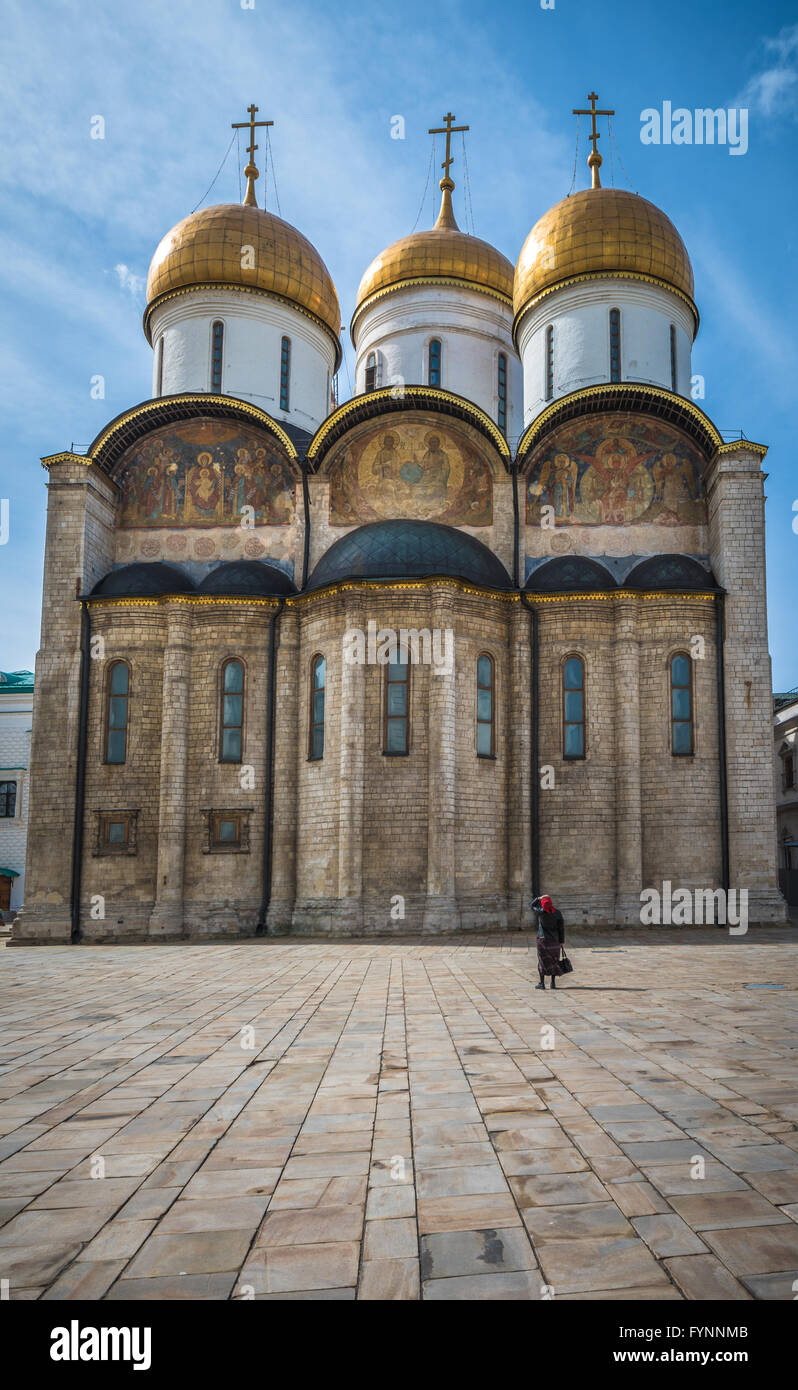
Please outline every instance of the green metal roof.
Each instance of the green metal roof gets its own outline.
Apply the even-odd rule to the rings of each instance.
[[[25,670],[10,672],[0,671],[0,694],[7,693],[32,693],[34,688],[34,673]]]
[[[14,878],[19,876],[19,872],[12,869],[6,868],[0,868],[0,876],[8,878]]]

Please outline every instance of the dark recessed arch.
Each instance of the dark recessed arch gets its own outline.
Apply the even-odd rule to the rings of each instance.
[[[188,575],[180,568],[163,562],[136,562],[112,570],[95,585],[91,592],[91,597],[142,597],[195,592],[196,587]]]
[[[547,560],[533,571],[526,583],[526,590],[534,593],[599,592],[616,590],[618,586],[613,576],[607,568],[596,560],[582,556],[563,556]]]
[[[691,556],[679,554],[662,554],[647,559],[634,566],[624,581],[623,588],[649,591],[661,589],[718,592],[718,586],[712,572]]]
[[[316,565],[307,587],[313,590],[348,579],[389,580],[438,576],[458,578],[488,588],[505,591],[513,588],[511,579],[501,562],[484,544],[465,532],[442,524],[407,519],[371,523],[357,528],[333,543]]]
[[[219,564],[204,577],[197,587],[199,593],[206,595],[252,596],[269,595],[287,595],[296,593],[296,588],[289,576],[277,566],[266,561],[249,560],[225,562]]]

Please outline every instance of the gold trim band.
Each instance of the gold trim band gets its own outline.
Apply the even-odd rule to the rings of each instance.
[[[350,325],[350,336],[352,343],[356,348],[355,329],[362,314],[377,301],[398,291],[422,285],[431,285],[454,286],[490,296],[511,309],[513,305],[512,297],[490,287],[458,277],[442,275],[408,277],[372,292],[355,308]]]
[[[143,317],[143,329],[148,342],[152,347],[152,340],[150,332],[150,322],[153,312],[162,304],[176,297],[207,290],[217,290],[248,294],[255,294],[276,300],[306,317],[320,327],[333,343],[335,350],[334,371],[340,366],[343,356],[343,351],[340,338],[336,336],[329,324],[309,310],[298,304],[291,298],[258,286],[236,285],[223,282],[207,282],[192,285],[164,292],[147,305]]]
[[[455,404],[475,420],[484,431],[488,433],[499,453],[505,460],[510,458],[509,445],[498,427],[482,409],[465,398],[436,387],[412,385],[379,388],[374,391],[357,395],[337,408],[320,426],[309,445],[307,455],[308,461],[316,460],[326,437],[343,420],[350,414],[362,409],[364,404],[377,403],[384,400],[439,400]]]
[[[693,341],[697,335],[700,319],[698,308],[690,296],[667,280],[641,272],[599,270],[566,277],[542,290],[525,304],[515,315],[512,328],[512,337],[517,349],[517,336],[520,324],[525,315],[550,295],[564,288],[577,284],[600,279],[611,280],[632,280],[652,284],[670,291],[685,302],[693,314],[695,325]]]

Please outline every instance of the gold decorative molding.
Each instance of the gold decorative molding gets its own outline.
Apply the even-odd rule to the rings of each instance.
[[[521,594],[518,590],[504,591],[479,586],[448,576],[430,576],[422,579],[402,581],[361,580],[339,581],[321,588],[286,597],[284,607],[289,608],[299,607],[319,599],[341,593],[373,594],[376,588],[382,594],[425,591],[443,584],[465,595],[488,598],[507,603],[519,603]],[[89,607],[109,608],[162,607],[174,603],[197,607],[216,606],[256,606],[277,609],[280,600],[274,596],[237,596],[186,594],[163,594],[151,596],[98,596],[85,599]],[[549,594],[543,595],[523,590],[532,605],[557,602],[612,601],[619,599],[653,600],[678,598],[693,602],[716,602],[715,592],[679,590],[655,591],[622,590]]]
[[[349,415],[362,410],[364,406],[392,400],[411,401],[419,409],[437,400],[456,405],[466,418],[470,418],[483,432],[488,434],[500,455],[508,461],[510,457],[510,450],[506,439],[497,426],[483,410],[465,398],[437,387],[413,385],[380,388],[374,391],[357,395],[337,408],[320,426],[313,438],[307,452],[308,462],[313,461],[319,456],[326,437],[342,423]]]
[[[156,309],[169,300],[186,295],[208,290],[257,295],[278,301],[307,318],[323,331],[334,346],[334,372],[340,366],[343,355],[340,339],[336,337],[329,325],[321,318],[289,297],[255,285],[236,285],[218,281],[207,281],[164,292],[156,297],[147,307],[143,316],[143,329],[148,341],[152,347],[151,320]]]
[[[666,290],[682,300],[689,308],[695,322],[694,341],[700,324],[699,311],[694,301],[687,293],[663,278],[637,271],[623,271],[597,270],[565,277],[541,290],[521,308],[514,318],[512,329],[513,342],[518,346],[517,337],[521,322],[525,316],[550,295],[576,284],[601,280],[631,280],[651,284]]]
[[[275,435],[292,461],[298,461],[298,451],[286,431],[263,410],[252,403],[228,395],[209,393],[183,393],[176,395],[157,397],[140,404],[117,417],[99,433],[90,447],[86,462],[95,462],[103,450],[109,446],[115,436],[123,431],[132,421],[167,408],[171,405],[197,406],[200,412],[209,410],[210,403],[220,404],[231,409],[233,413],[248,416]]]
[[[511,309],[513,305],[512,296],[485,284],[481,284],[471,280],[441,273],[436,275],[409,276],[370,293],[357,307],[352,317],[350,327],[350,338],[356,347],[356,328],[363,314],[374,304],[387,296],[408,288],[414,288],[421,285],[454,286],[487,295]]]
[[[531,448],[548,429],[550,424],[576,402],[592,400],[603,396],[619,396],[619,405],[607,408],[621,408],[620,399],[632,392],[654,400],[666,401],[694,419],[702,428],[716,451],[726,448],[721,435],[710,418],[691,401],[667,389],[630,381],[600,383],[568,393],[550,404],[533,420],[520,437],[516,453],[516,464],[520,465],[525,459]]]

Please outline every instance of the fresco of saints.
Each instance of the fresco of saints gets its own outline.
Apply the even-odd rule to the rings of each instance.
[[[613,437],[598,446],[594,459],[585,472],[580,485],[580,494],[590,508],[596,520],[609,525],[624,524],[637,518],[648,507],[653,491],[653,483],[646,464],[651,455],[638,454],[630,440]]]
[[[218,462],[214,462],[210,452],[200,452],[196,464],[188,470],[186,480],[186,500],[185,511],[187,520],[210,521],[223,521],[223,510],[224,502],[222,465]]]
[[[425,437],[426,451],[420,462],[422,477],[417,486],[421,501],[431,504],[436,503],[440,506],[445,505],[445,497],[450,471],[450,464],[447,454],[442,450],[439,435],[432,433]]]
[[[400,471],[402,467],[400,457],[397,451],[397,435],[392,432],[386,432],[382,437],[381,444],[371,465],[371,472],[377,481],[380,510],[384,513],[394,510],[398,501],[398,492],[401,487]]]

